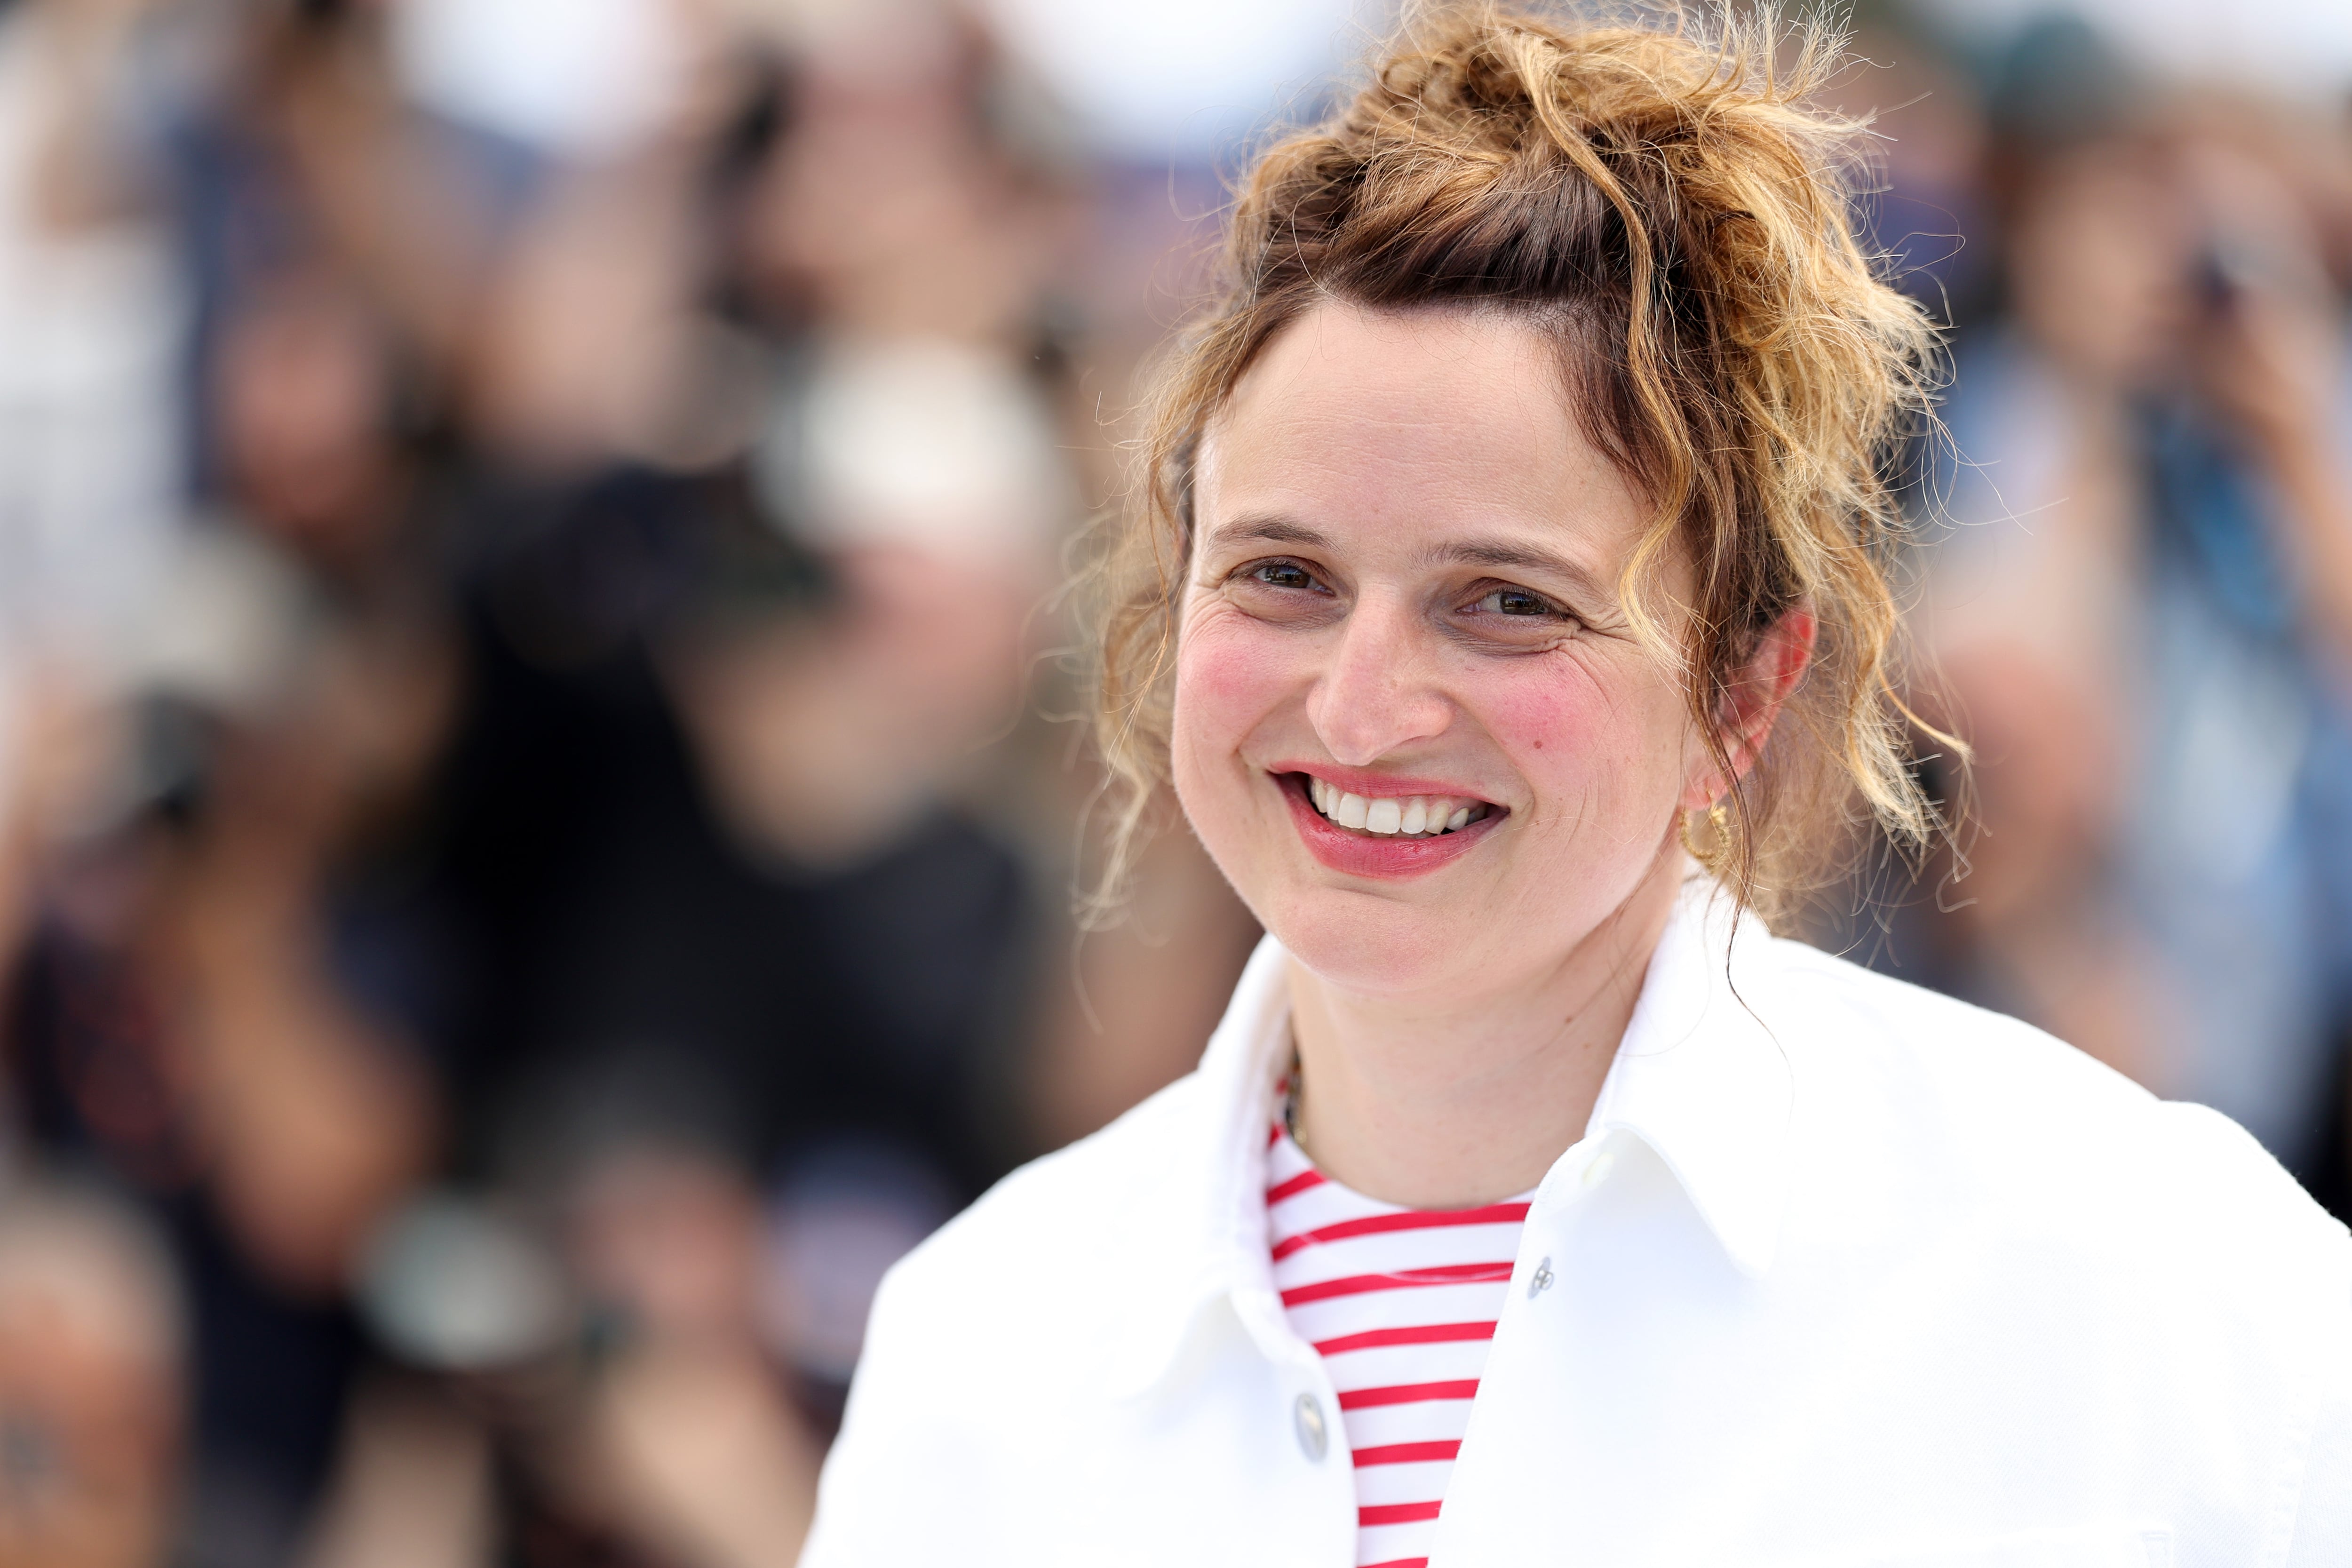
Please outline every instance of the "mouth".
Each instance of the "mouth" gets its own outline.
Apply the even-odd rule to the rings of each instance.
[[[1320,816],[1342,830],[1372,837],[1434,838],[1464,828],[1490,816],[1497,808],[1475,797],[1451,795],[1369,795],[1349,792],[1313,774],[1291,775],[1303,781],[1309,803]]]
[[[1275,774],[1289,804],[1296,826],[1311,853],[1328,868],[1358,876],[1393,879],[1416,876],[1447,864],[1484,837],[1509,815],[1505,806],[1463,793],[1428,787],[1420,781],[1389,781],[1360,773],[1341,782],[1297,768]]]

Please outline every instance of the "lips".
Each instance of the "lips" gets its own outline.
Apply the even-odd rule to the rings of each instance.
[[[1365,795],[1343,789],[1310,773],[1306,777],[1308,798],[1322,815],[1341,826],[1380,837],[1433,837],[1459,829],[1488,814],[1489,805],[1479,798],[1448,793],[1413,794],[1409,795]]]
[[[1351,875],[1384,879],[1403,879],[1425,874],[1453,861],[1478,843],[1508,815],[1505,808],[1454,790],[1416,780],[1389,780],[1351,772],[1329,775],[1290,771],[1276,775],[1300,836],[1314,857],[1328,868]],[[1416,817],[1419,825],[1409,834],[1404,827]]]

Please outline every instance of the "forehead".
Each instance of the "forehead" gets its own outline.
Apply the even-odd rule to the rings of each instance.
[[[1205,526],[1244,512],[1296,515],[1320,527],[1353,522],[1418,533],[1455,525],[1640,528],[1642,512],[1614,465],[1584,436],[1572,405],[1562,347],[1556,337],[1528,319],[1490,310],[1378,311],[1332,300],[1320,304],[1277,334],[1205,431],[1197,489]]]

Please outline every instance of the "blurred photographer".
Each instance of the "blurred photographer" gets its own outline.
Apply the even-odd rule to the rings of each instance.
[[[1948,413],[1958,459],[1944,511],[1952,525],[1931,560],[1921,651],[1980,761],[1966,874],[1944,891],[1951,917],[1916,917],[1920,958],[1951,987],[2037,1019],[2168,1095],[2202,1100],[2230,1112],[2306,1175],[2319,1156],[2334,1047],[2352,1001],[2352,952],[2344,946],[2352,874],[2342,837],[2352,805],[2346,760],[2352,673],[2352,493],[2345,328],[2309,210],[2235,109],[2196,112],[2126,75],[2086,34],[2054,27],[2020,42],[1996,109],[2006,118],[1997,187],[2004,197],[2009,320],[1962,353]]]

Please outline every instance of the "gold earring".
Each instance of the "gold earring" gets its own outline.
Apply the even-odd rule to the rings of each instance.
[[[1720,801],[1709,806],[1704,814],[1712,830],[1712,843],[1703,851],[1694,840],[1691,825],[1693,816],[1702,814],[1685,812],[1678,820],[1678,831],[1682,846],[1690,856],[1711,872],[1718,872],[1729,862],[1731,845],[1731,825],[1727,808]]]

